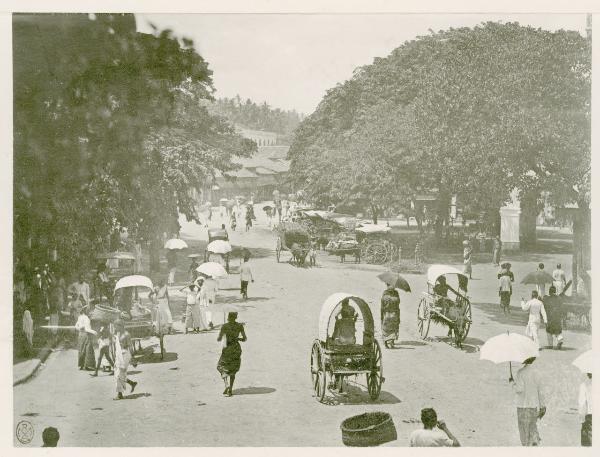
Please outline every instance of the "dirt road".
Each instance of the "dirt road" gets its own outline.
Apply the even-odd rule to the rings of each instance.
[[[347,417],[367,411],[381,410],[391,413],[398,431],[398,440],[387,446],[407,446],[410,432],[419,427],[420,408],[433,406],[464,446],[519,446],[513,393],[508,383],[508,366],[479,360],[478,347],[488,338],[507,330],[523,333],[526,320],[525,314],[515,308],[510,318],[503,317],[497,304],[495,269],[490,265],[476,265],[469,292],[473,303],[473,325],[464,350],[457,349],[444,339],[445,329],[432,326],[430,341],[423,341],[416,335],[416,308],[425,284],[424,276],[406,275],[414,292],[410,294],[401,293],[401,347],[383,352],[385,381],[379,401],[370,402],[363,377],[351,384],[349,397],[330,397],[328,405],[317,403],[312,396],[309,365],[311,343],[316,336],[320,306],[330,293],[342,291],[358,295],[369,301],[377,321],[382,284],[375,277],[383,268],[364,265],[341,264],[321,253],[317,268],[297,268],[287,263],[276,264],[273,254],[266,255],[274,246],[274,234],[261,224],[248,233],[233,233],[232,243],[261,249],[262,257],[251,260],[256,282],[249,287],[249,310],[239,315],[246,326],[249,341],[243,344],[242,366],[232,398],[222,397],[223,385],[216,368],[220,350],[215,331],[194,335],[177,334],[166,337],[167,357],[162,363],[156,354],[144,356],[136,369],[131,369],[131,377],[140,383],[135,392],[123,401],[114,401],[114,378],[104,375],[94,378],[76,369],[76,353],[73,349],[54,352],[36,378],[14,389],[14,421],[29,420],[37,431],[30,446],[40,446],[42,428],[51,425],[59,429],[63,446],[342,446],[339,424]],[[579,444],[579,424],[576,412],[577,390],[582,375],[569,362],[592,345],[589,333],[566,331],[563,351],[543,351],[537,363],[548,383],[548,412],[539,425],[543,446],[566,446]],[[205,229],[185,223],[181,234],[185,238],[205,238]],[[220,301],[238,302],[237,290],[221,290]],[[535,266],[516,261],[512,264],[517,278]],[[568,264],[564,256],[547,257],[548,264],[558,261]],[[515,298],[528,292],[517,284]],[[238,285],[235,276],[230,285]]]

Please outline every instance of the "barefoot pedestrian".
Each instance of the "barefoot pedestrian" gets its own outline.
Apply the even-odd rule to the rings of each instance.
[[[511,383],[516,394],[517,414],[519,433],[521,442],[523,446],[538,446],[540,442],[540,438],[536,422],[546,414],[546,406],[543,391],[542,378],[540,374],[532,365],[537,357],[530,357],[523,362],[524,366],[516,373],[515,378],[510,379]]]
[[[88,312],[88,307],[83,307],[80,312],[78,319],[75,325],[75,329],[79,332],[78,343],[78,362],[79,370],[94,370],[96,365],[93,343],[93,337],[96,333],[91,327],[91,322],[87,314]]]
[[[122,320],[118,320],[113,323],[116,332],[115,343],[115,370],[114,375],[116,386],[117,397],[113,399],[118,400],[123,399],[123,394],[126,390],[126,385],[129,384],[132,394],[138,383],[128,379],[128,367],[131,361],[131,338],[129,333],[125,329]]]
[[[249,281],[254,282],[252,271],[249,262],[249,257],[245,257],[244,262],[241,266],[240,270],[241,288],[241,294],[243,299],[246,300],[248,299],[248,285]]]
[[[538,330],[542,321],[547,323],[547,316],[543,302],[539,300],[538,292],[534,290],[531,294],[531,299],[526,302],[522,298],[521,305],[522,311],[529,311],[529,318],[527,326],[526,325],[525,335],[531,338],[539,346]]]
[[[100,328],[98,341],[99,347],[99,353],[96,365],[95,372],[91,376],[98,377],[98,372],[100,368],[103,358],[106,358],[113,370],[114,375],[114,363],[110,355],[110,344],[112,337],[108,325],[104,325],[104,326]]]
[[[218,362],[217,369],[221,375],[225,385],[224,395],[229,397],[233,395],[233,387],[236,375],[240,368],[241,364],[241,357],[242,351],[239,341],[245,342],[247,339],[243,324],[236,322],[237,316],[237,312],[230,312],[227,318],[227,322],[221,328],[217,341],[223,342],[222,352]]]
[[[381,321],[382,337],[385,347],[389,349],[393,348],[396,340],[399,338],[400,312],[400,300],[398,291],[392,285],[388,285],[381,298]]]

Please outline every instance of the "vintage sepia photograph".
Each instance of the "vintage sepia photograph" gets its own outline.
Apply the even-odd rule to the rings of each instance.
[[[593,14],[387,13],[80,13],[12,12],[12,265],[12,419],[7,415],[14,448],[215,447],[579,447],[592,445],[591,99]]]

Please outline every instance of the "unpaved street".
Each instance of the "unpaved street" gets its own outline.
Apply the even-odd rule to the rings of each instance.
[[[223,385],[215,366],[220,352],[216,331],[193,335],[176,334],[166,337],[167,357],[162,362],[157,354],[142,356],[138,368],[131,368],[131,377],[140,383],[133,395],[122,401],[114,401],[114,379],[102,373],[97,379],[76,369],[76,350],[57,350],[34,379],[14,389],[14,421],[29,420],[37,431],[31,446],[40,446],[42,428],[51,425],[59,429],[63,446],[342,446],[339,424],[347,417],[367,411],[379,410],[391,413],[398,431],[398,439],[387,446],[407,446],[409,433],[419,426],[420,409],[432,405],[464,446],[517,446],[519,442],[513,394],[508,383],[508,366],[479,360],[478,347],[488,338],[507,330],[524,333],[526,314],[515,308],[509,319],[503,316],[497,303],[495,268],[490,264],[476,264],[469,292],[473,305],[473,324],[464,350],[459,350],[445,341],[445,329],[433,326],[428,341],[421,341],[416,332],[416,310],[422,291],[426,289],[424,275],[406,275],[414,293],[401,293],[401,347],[383,352],[385,381],[379,401],[370,402],[363,377],[356,380],[348,397],[329,397],[329,404],[319,404],[312,396],[309,365],[311,344],[316,335],[320,304],[333,292],[350,292],[366,299],[371,305],[379,333],[379,299],[384,287],[376,277],[383,267],[337,263],[337,259],[320,253],[317,268],[297,268],[287,263],[277,264],[272,251],[276,236],[262,222],[249,233],[238,232],[232,236],[233,244],[261,248],[252,262],[256,282],[249,287],[249,310],[240,314],[239,320],[246,323],[248,341],[243,344],[242,368],[237,377],[233,398],[222,397]],[[548,388],[548,412],[539,425],[543,446],[579,445],[579,421],[576,410],[580,372],[569,363],[591,345],[590,335],[581,331],[565,331],[565,348],[561,351],[543,350],[537,364],[546,377]],[[185,223],[181,232],[184,239],[206,238],[206,229]],[[535,267],[535,263],[512,262],[516,279]],[[239,302],[238,290],[221,290],[220,302]],[[517,298],[528,293],[526,288],[516,284],[512,306],[518,306]],[[547,265],[560,261],[567,266],[567,256],[547,256]],[[239,287],[235,274],[223,288]],[[174,307],[174,315],[180,316],[179,306]],[[289,260],[289,253],[283,253],[283,261]],[[544,330],[539,335],[545,343]],[[157,344],[154,339],[144,345]]]

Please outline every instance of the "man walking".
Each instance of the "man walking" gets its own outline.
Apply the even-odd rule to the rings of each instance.
[[[85,303],[83,305],[85,306],[90,304],[90,288],[88,283],[84,279],[83,275],[81,273],[78,277],[78,281],[72,284],[69,288],[69,292],[73,293],[78,297],[82,298]]]
[[[247,290],[249,281],[254,282],[252,271],[250,266],[248,262],[250,257],[246,256],[244,258],[244,262],[241,266],[240,270],[241,288],[241,294],[244,300],[247,300],[248,296]]]
[[[410,436],[410,447],[459,447],[460,443],[447,427],[444,421],[438,421],[436,411],[432,408],[426,408],[421,410],[421,418],[424,428],[412,432]]]
[[[561,264],[557,264],[556,269],[552,272],[553,281],[553,285],[556,290],[556,294],[560,295],[563,291],[565,287],[566,283],[566,277],[565,273],[562,269]]]
[[[523,362],[524,366],[517,372],[514,379],[510,377],[510,381],[516,394],[517,417],[520,439],[523,446],[538,446],[540,441],[537,425],[537,420],[542,418],[546,412],[545,400],[543,394],[543,386],[541,381],[542,377],[532,365],[537,357],[530,357]]]
[[[549,288],[549,295],[543,297],[544,308],[546,312],[548,320],[547,321],[546,330],[549,348],[553,350],[555,341],[556,341],[556,347],[560,350],[563,344],[562,325],[564,314],[562,303],[562,298],[556,295],[556,289],[554,285]]]
[[[531,294],[531,299],[526,302],[522,298],[521,307],[524,311],[529,311],[529,318],[527,326],[526,325],[525,335],[531,338],[539,347],[538,332],[539,328],[542,321],[547,323],[548,321],[543,302],[538,299],[538,292],[534,290]]]

